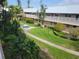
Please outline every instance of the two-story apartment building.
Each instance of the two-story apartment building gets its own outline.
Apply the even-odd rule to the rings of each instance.
[[[79,5],[77,4],[75,5],[66,5],[56,6],[48,7],[46,10],[46,15],[44,21],[44,25],[47,26],[51,26],[51,27],[55,25],[57,23],[62,23],[66,25],[68,27],[79,27]],[[31,8],[26,8],[28,9],[24,9],[24,11],[26,15],[26,17],[37,19],[38,19],[37,12],[39,9]]]

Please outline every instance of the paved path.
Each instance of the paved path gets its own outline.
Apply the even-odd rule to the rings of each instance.
[[[74,55],[79,56],[79,52],[68,49],[63,47],[50,42],[44,39],[42,39],[32,34],[28,33],[27,28],[22,28],[26,34],[40,41],[41,42],[42,42],[49,45],[53,47],[55,47],[59,49],[69,53]],[[33,28],[35,27],[29,27],[29,29],[28,30]]]

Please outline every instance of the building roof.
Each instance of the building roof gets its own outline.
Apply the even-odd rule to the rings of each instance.
[[[59,13],[72,14],[79,14],[79,4],[75,4],[77,5],[60,5],[62,6],[58,5],[60,6],[55,6],[49,7],[46,9],[46,13]],[[35,12],[33,13],[38,12],[36,11],[40,9],[32,8],[26,8],[28,9],[23,9],[25,13],[26,12]]]
[[[39,10],[35,8],[27,8],[22,10],[25,12],[31,12],[35,13]]]

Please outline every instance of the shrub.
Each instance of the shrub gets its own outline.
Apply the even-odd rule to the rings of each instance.
[[[64,24],[58,23],[53,27],[57,30],[60,31],[64,30],[65,26]]]
[[[7,42],[12,41],[18,38],[17,37],[17,36],[12,34],[8,34],[10,35],[5,36],[3,40],[5,41],[3,42]]]
[[[76,40],[78,40],[79,34],[79,29],[77,28],[70,28],[69,33],[71,35],[71,39]]]
[[[29,23],[33,23],[33,19],[31,18],[23,18],[24,22]]]

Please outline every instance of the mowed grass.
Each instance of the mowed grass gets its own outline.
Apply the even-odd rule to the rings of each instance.
[[[29,31],[31,33],[35,35],[36,35],[36,36],[48,41],[62,46],[65,47],[73,49],[73,47],[72,43],[76,42],[68,39],[65,39],[55,35],[53,32],[53,30],[46,28],[36,27],[38,28],[34,28]]]
[[[79,59],[79,57],[68,53],[54,47],[48,45],[37,40],[29,36],[28,36],[31,40],[35,40],[34,41],[41,49],[45,49],[48,50],[49,55],[53,56],[52,57],[52,59]]]

